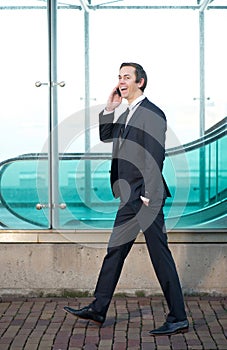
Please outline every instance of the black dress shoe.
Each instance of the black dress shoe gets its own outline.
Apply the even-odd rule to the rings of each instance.
[[[166,322],[160,327],[156,329],[149,331],[149,334],[152,336],[161,336],[165,335],[169,336],[180,333],[184,333],[188,332],[189,327],[189,323],[188,320],[183,320],[185,321],[176,322],[174,323]]]
[[[67,312],[77,317],[88,320],[91,320],[99,324],[103,324],[105,320],[105,317],[99,314],[92,309],[90,305],[78,310],[65,306],[64,309]]]

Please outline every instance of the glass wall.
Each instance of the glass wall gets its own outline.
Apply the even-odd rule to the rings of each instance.
[[[1,37],[1,62],[0,66],[1,76],[1,83],[0,87],[1,101],[0,114],[1,118],[0,159],[3,163],[9,159],[16,158],[24,154],[41,152],[42,146],[48,138],[49,105],[48,90],[48,84],[38,90],[35,84],[36,81],[48,82],[48,43],[47,8],[44,6],[34,9],[29,8],[23,9],[11,7],[17,2],[4,1],[4,6],[1,7],[0,13],[1,19],[0,23]],[[17,207],[23,207],[25,202],[29,202],[34,185],[37,186],[37,179],[38,175],[36,167],[31,167],[25,163],[20,165],[20,170],[11,176],[8,180],[7,188],[4,189],[9,191],[10,201]],[[7,227],[25,228],[27,224],[8,210],[2,198],[0,209],[1,217],[1,225]],[[46,163],[39,175],[43,180],[39,182],[40,190],[46,189],[48,185],[48,168]],[[26,196],[22,198],[18,193],[26,188],[27,189]],[[49,193],[45,190],[45,203],[49,203]],[[33,211],[35,210],[33,206],[28,204],[27,209]],[[19,2],[22,6],[29,2]],[[0,189],[2,194],[3,188]]]
[[[222,11],[214,10],[212,11],[207,11],[205,19],[206,36],[205,47],[205,66],[206,74],[205,78],[206,86],[206,129],[211,127],[227,115],[227,101],[225,88],[226,84],[227,71],[227,67],[225,63],[227,59],[227,52],[222,38],[226,28],[226,21],[227,11]]]
[[[227,14],[227,1],[215,1],[202,13],[205,31],[201,34],[201,15],[197,1],[165,1],[165,6],[158,1],[124,1],[101,5],[96,1],[15,1],[0,1],[1,46],[1,92],[2,100],[0,112],[2,122],[0,142],[1,146],[0,161],[0,229],[42,229],[49,228],[80,229],[103,229],[112,227],[118,203],[112,196],[109,181],[111,146],[100,142],[98,132],[98,114],[104,106],[110,92],[117,83],[119,66],[124,61],[137,61],[143,65],[148,74],[148,85],[145,92],[147,97],[164,110],[168,120],[167,148],[164,174],[174,196],[166,202],[165,211],[168,228],[222,228],[226,226],[225,208],[226,204],[226,158],[224,150],[226,146],[226,114],[227,106],[224,85],[227,78],[226,60],[227,50],[222,40],[216,40],[224,34]],[[206,136],[200,139],[201,109],[201,52],[204,56],[205,74],[202,78],[205,92],[204,102]],[[201,35],[204,34],[204,43],[201,48]],[[213,126],[221,121],[221,125]]]
[[[165,111],[168,119],[169,127],[173,130],[180,142],[186,143],[199,136],[199,108],[194,98],[199,96],[199,25],[198,14],[191,10],[163,10],[159,9],[145,10],[138,10],[132,9],[127,11],[127,20],[125,10],[100,10],[90,14],[90,27],[96,29],[91,32],[91,39],[90,52],[91,62],[95,62],[96,69],[91,71],[91,95],[97,98],[100,103],[105,103],[109,92],[117,82],[119,66],[121,62],[133,61],[140,62],[146,69],[148,76],[148,84],[146,90],[146,95]],[[177,139],[168,139],[167,147],[175,145]],[[115,25],[117,17],[119,25]]]

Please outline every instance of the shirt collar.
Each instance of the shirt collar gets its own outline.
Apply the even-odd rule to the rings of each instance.
[[[145,97],[143,94],[141,95],[132,102],[128,107],[131,112],[139,103],[141,103],[145,98]]]

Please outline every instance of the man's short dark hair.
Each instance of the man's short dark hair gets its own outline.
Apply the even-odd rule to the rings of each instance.
[[[143,91],[145,90],[147,83],[147,75],[145,71],[141,65],[137,63],[131,62],[125,62],[121,64],[120,69],[123,67],[127,66],[131,66],[135,68],[136,79],[136,83],[139,83],[143,77],[144,80],[144,84],[139,88]]]

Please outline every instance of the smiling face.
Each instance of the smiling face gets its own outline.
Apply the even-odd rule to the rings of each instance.
[[[138,97],[143,93],[140,88],[143,84],[144,83],[144,79],[143,78],[138,82],[136,82],[136,77],[135,68],[131,66],[125,66],[120,69],[120,70],[118,78],[119,78],[119,90],[120,88],[122,98],[125,98],[128,102],[130,104]]]

